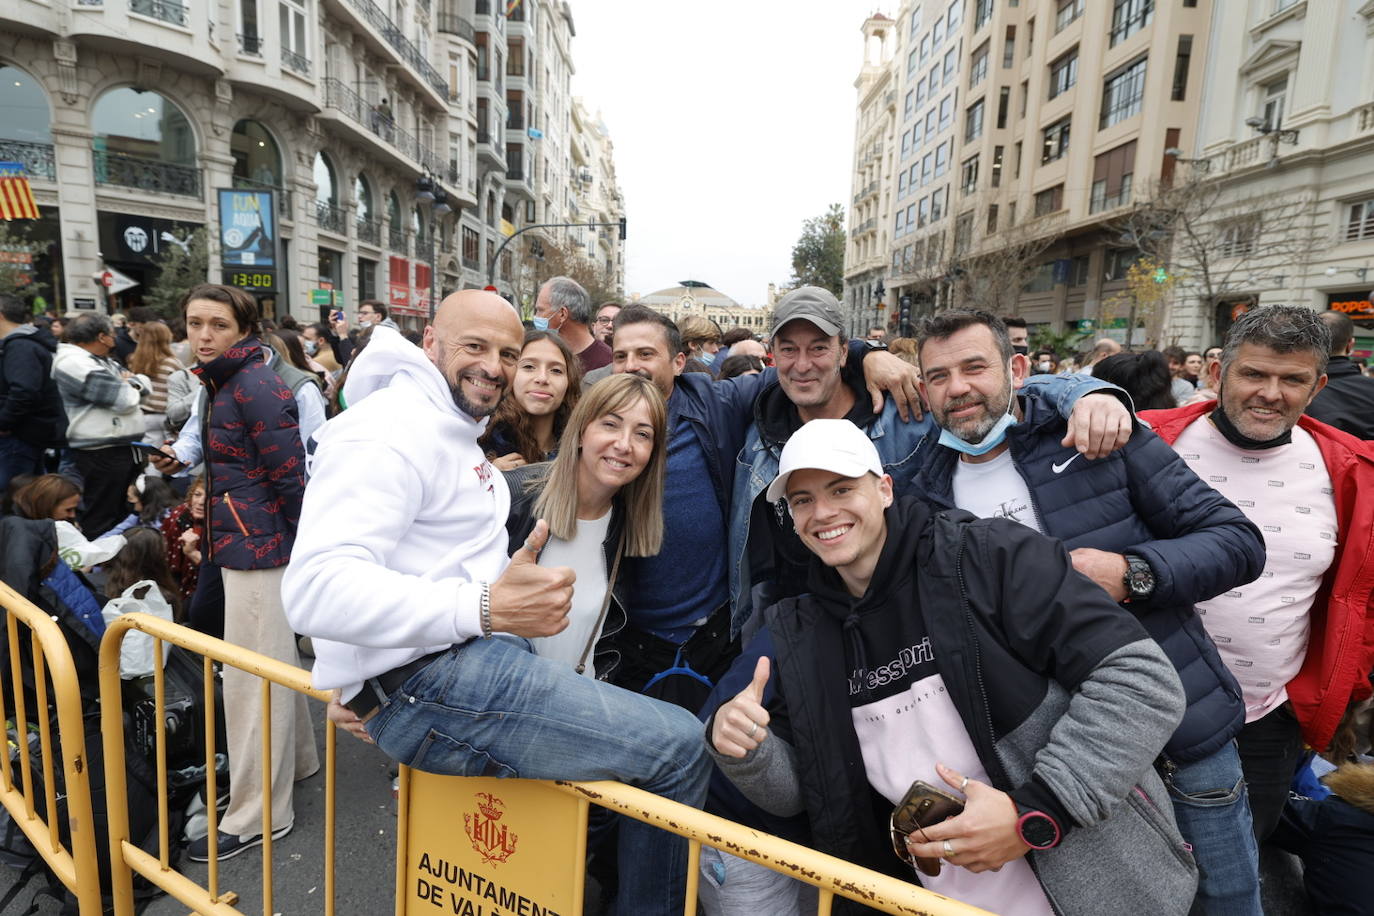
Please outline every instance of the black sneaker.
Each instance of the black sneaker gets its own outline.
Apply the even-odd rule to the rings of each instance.
[[[262,835],[238,836],[219,831],[217,857],[220,862],[234,857],[245,851],[262,845],[263,840]],[[187,858],[194,862],[208,862],[210,858],[208,835],[192,841],[187,848]],[[282,838],[291,832],[293,824],[273,831],[272,836],[274,840]]]

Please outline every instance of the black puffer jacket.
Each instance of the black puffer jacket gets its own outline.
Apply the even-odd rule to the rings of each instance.
[[[57,344],[50,334],[31,325],[26,325],[0,339],[0,433],[9,433],[28,445],[39,448],[47,448],[62,444],[67,423],[57,383],[52,376],[53,359]]]
[[[1309,416],[1364,440],[1374,440],[1374,378],[1366,377],[1349,357],[1331,357],[1327,366],[1328,383],[1314,398],[1305,412]]]
[[[1150,600],[1129,606],[1177,669],[1188,699],[1188,711],[1164,752],[1180,764],[1201,759],[1223,747],[1244,725],[1244,707],[1239,690],[1192,606],[1259,577],[1265,563],[1264,544],[1258,528],[1233,504],[1199,478],[1170,447],[1149,429],[1138,425],[1126,447],[1093,462],[1060,445],[1065,422],[1034,395],[1023,395],[1024,420],[1010,429],[1007,437],[1016,467],[1025,480],[1045,534],[1060,540],[1068,550],[1083,547],[1144,556],[1155,574],[1156,587]],[[935,502],[953,507],[952,481],[959,455],[950,448],[936,448],[930,454],[920,480],[925,493]]]

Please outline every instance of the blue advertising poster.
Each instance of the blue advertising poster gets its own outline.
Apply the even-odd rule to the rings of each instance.
[[[276,231],[273,193],[269,191],[234,189],[218,189],[220,228],[221,262],[226,267],[275,268],[276,246]]]

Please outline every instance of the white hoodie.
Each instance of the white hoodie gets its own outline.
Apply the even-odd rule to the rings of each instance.
[[[342,688],[345,702],[360,689],[363,681],[427,654],[480,635],[480,583],[496,580],[508,563],[506,524],[510,499],[504,478],[487,460],[476,442],[487,421],[474,421],[456,407],[446,380],[424,353],[393,330],[378,326],[351,368],[345,388],[347,410],[320,428],[295,546],[282,585],[287,617],[296,633],[312,636],[316,657],[312,679],[317,689]]]

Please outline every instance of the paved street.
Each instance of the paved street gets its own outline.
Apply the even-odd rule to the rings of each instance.
[[[395,804],[391,796],[390,762],[377,749],[340,733],[338,744],[338,783],[336,845],[336,912],[342,916],[384,916],[394,912]],[[324,772],[297,784],[295,802],[297,817],[294,832],[274,844],[274,913],[290,916],[307,916],[324,913]],[[1272,850],[1264,856],[1264,909],[1267,916],[1306,916],[1312,911],[1305,906],[1295,859]],[[240,897],[238,908],[245,913],[261,913],[261,850],[255,850],[221,864],[221,889],[236,891]],[[153,901],[142,911],[149,916],[185,916],[187,908],[168,896]],[[188,862],[183,858],[179,869],[203,886],[206,879],[206,866]],[[323,757],[323,705],[311,702],[318,742]],[[18,873],[0,865],[0,896],[7,892]],[[60,909],[55,900],[43,899],[36,912],[42,916],[58,916]],[[10,909],[22,913],[31,892],[27,889]]]

